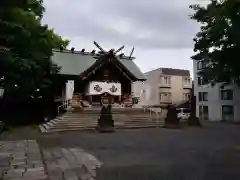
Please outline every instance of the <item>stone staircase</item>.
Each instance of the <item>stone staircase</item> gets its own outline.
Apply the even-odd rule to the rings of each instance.
[[[75,131],[95,130],[97,126],[97,122],[100,116],[100,108],[85,108],[84,110],[76,112],[77,111],[69,111],[57,118],[41,125],[39,127],[41,131],[46,133],[49,132]],[[160,115],[158,116],[152,112],[150,117],[150,111],[145,111],[141,108],[113,108],[112,111],[113,118],[115,126],[115,129],[141,128],[160,127],[164,125],[164,117]]]

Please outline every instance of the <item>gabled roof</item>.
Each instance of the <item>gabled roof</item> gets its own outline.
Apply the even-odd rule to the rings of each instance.
[[[74,52],[73,54],[70,50],[65,50],[61,52],[56,50],[53,51],[52,61],[61,67],[59,74],[68,75],[80,75],[95,64],[96,64],[97,59],[97,55],[93,55],[90,53]],[[146,80],[146,78],[138,67],[132,60],[133,58],[130,59],[126,57],[122,57],[121,59],[120,57],[117,59],[124,67],[125,68],[139,80]]]
[[[134,75],[135,75],[136,78],[141,80],[145,80],[147,79],[145,75],[141,72],[140,68],[131,60],[127,59],[122,59],[118,58],[118,61],[126,68]]]
[[[64,52],[57,51],[55,51],[53,52],[52,61],[61,67],[59,74],[68,75],[79,75],[87,69],[89,68],[95,63],[96,59],[95,59],[89,55],[84,55],[77,53],[72,53],[68,51],[62,51]]]

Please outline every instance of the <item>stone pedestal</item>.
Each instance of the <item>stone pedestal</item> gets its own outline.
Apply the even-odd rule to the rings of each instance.
[[[190,103],[191,107],[191,111],[190,116],[188,119],[188,121],[187,121],[189,126],[195,126],[202,127],[202,125],[198,117],[196,117],[196,96],[192,96],[191,101],[191,105]]]
[[[103,106],[101,110],[100,118],[98,120],[98,131],[101,132],[114,132],[114,121],[112,117],[112,109],[111,105],[106,106],[108,107]]]
[[[180,128],[180,119],[177,118],[177,114],[176,107],[169,106],[168,109],[167,115],[165,119],[165,127],[168,128]]]
[[[113,97],[111,95],[105,94],[106,95],[102,96],[101,103],[102,101],[102,105],[100,117],[98,120],[98,126],[97,128],[99,132],[114,132],[114,121],[112,117],[112,101]]]

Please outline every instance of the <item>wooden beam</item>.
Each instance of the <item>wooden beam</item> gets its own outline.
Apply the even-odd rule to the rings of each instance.
[[[94,68],[94,70],[90,71],[86,76],[82,77],[83,80],[90,76],[90,75],[95,73],[97,69],[99,69],[103,64],[102,62],[101,64]]]

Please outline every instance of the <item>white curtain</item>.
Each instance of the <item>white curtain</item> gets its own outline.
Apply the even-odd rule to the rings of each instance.
[[[112,95],[119,96],[121,95],[121,84],[119,83],[114,83],[100,82],[92,81],[94,82],[90,82],[89,87],[89,94],[92,95],[98,95],[104,93],[108,93]]]
[[[72,99],[74,90],[74,81],[72,80],[70,80],[66,82],[66,100],[68,100]]]

